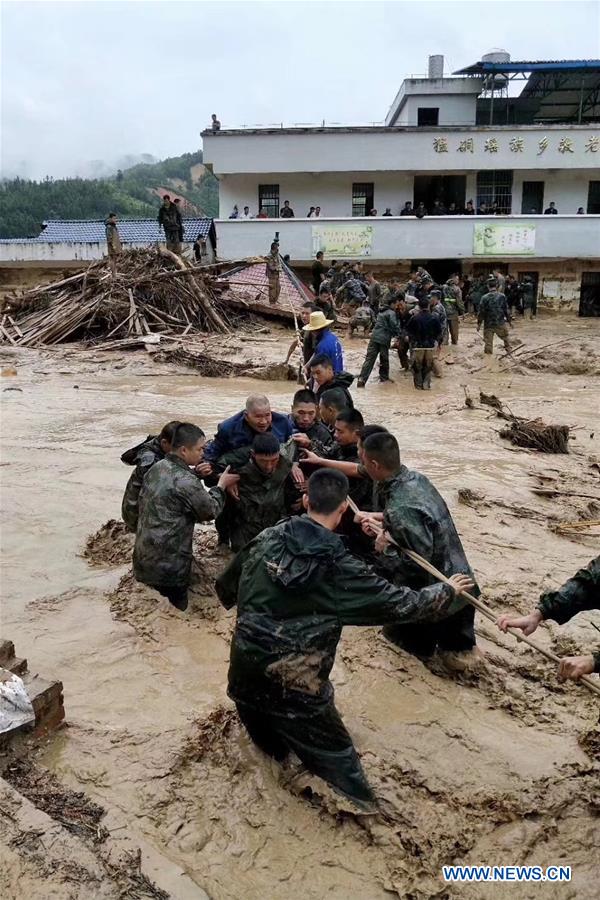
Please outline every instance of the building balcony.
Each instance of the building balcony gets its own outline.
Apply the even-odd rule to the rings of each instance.
[[[600,258],[600,215],[514,215],[510,216],[445,216],[417,219],[413,217],[301,218],[287,219],[215,220],[217,235],[217,252],[220,259],[237,259],[268,254],[271,242],[278,236],[282,255],[289,254],[292,263],[303,265],[313,260],[317,251],[323,249],[327,259],[359,259],[380,264],[393,264],[400,260],[463,259],[508,261],[522,259],[550,260],[571,259],[592,260]]]

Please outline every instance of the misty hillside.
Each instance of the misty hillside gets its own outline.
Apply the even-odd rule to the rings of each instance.
[[[216,178],[203,168],[201,151],[150,163],[139,163],[105,178],[45,179],[39,182],[17,178],[0,182],[0,238],[38,236],[43,220],[60,218],[67,219],[104,218],[110,211],[114,211],[123,219],[156,216],[160,201],[160,196],[165,190],[182,199],[184,215],[216,215],[218,211],[218,183]]]

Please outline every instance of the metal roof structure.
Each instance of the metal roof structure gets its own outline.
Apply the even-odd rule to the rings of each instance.
[[[498,62],[482,60],[465,68],[455,71],[452,75],[481,75],[487,73],[529,73],[537,71],[549,72],[554,71],[576,71],[600,72],[600,60],[562,60],[540,61],[514,61]]]
[[[303,304],[308,300],[315,299],[312,294],[283,260],[280,279],[281,291],[278,303],[274,308],[268,304],[268,280],[264,261],[242,265],[229,270],[218,279],[229,283],[227,294],[230,299],[236,301],[240,307],[276,315],[285,318],[293,319],[292,307],[298,318]]]
[[[103,243],[106,239],[104,220],[48,220],[40,234],[32,240],[37,243]],[[149,219],[118,220],[119,235],[123,243],[149,244],[164,240],[164,231],[160,229],[156,220]],[[210,218],[184,218],[185,241],[192,242],[199,236],[207,239],[214,221]]]
[[[513,105],[527,111],[527,119],[533,123],[600,121],[600,60],[495,61],[484,59],[453,74],[484,77],[483,90],[491,95],[497,92],[502,96],[511,82],[526,81],[525,85],[518,97],[510,99]]]

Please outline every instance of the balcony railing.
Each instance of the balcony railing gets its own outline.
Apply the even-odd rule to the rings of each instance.
[[[508,215],[504,216],[432,216],[419,219],[412,217],[300,218],[288,219],[216,220],[218,257],[222,259],[234,259],[267,254],[272,241],[278,236],[282,255],[289,254],[292,262],[304,263],[313,260],[318,249],[324,249],[327,258],[348,259],[353,258],[387,263],[403,259],[510,259],[514,258],[559,259],[600,259],[599,215]]]

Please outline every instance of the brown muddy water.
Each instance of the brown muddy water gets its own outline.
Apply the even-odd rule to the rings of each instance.
[[[130,471],[119,462],[120,453],[172,418],[195,420],[211,436],[219,420],[239,410],[249,392],[267,392],[275,409],[287,412],[295,384],[199,378],[190,370],[157,364],[147,356],[61,351],[3,351],[1,364],[18,372],[1,378],[3,549],[1,629],[37,672],[63,680],[68,726],[46,741],[37,758],[71,788],[80,789],[126,823],[128,832],[180,867],[214,900],[267,900],[409,897],[597,897],[599,843],[598,704],[581,686],[558,684],[551,664],[478,618],[478,635],[488,663],[481,675],[451,678],[388,645],[376,629],[346,629],[333,674],[338,703],[383,806],[379,819],[356,818],[345,805],[289,764],[283,770],[256,751],[239,726],[225,692],[231,613],[222,612],[208,589],[200,589],[189,613],[181,614],[127,576],[128,565],[92,565],[82,556],[86,538],[110,519],[119,519],[121,494]],[[517,325],[516,334],[533,347],[572,337],[573,342],[544,352],[537,368],[483,368],[482,345],[471,324],[464,329],[461,353],[428,394],[418,392],[393,361],[393,386],[370,381],[366,390],[353,392],[366,421],[384,423],[398,436],[406,464],[427,473],[448,501],[487,602],[496,610],[529,610],[542,589],[558,584],[598,553],[598,528],[570,537],[551,530],[557,522],[600,518],[599,449],[600,322],[556,319]],[[477,402],[480,389],[506,401],[513,413],[573,426],[572,452],[566,457],[514,449],[497,435],[502,422]],[[449,886],[441,880],[441,864],[450,863],[572,865],[573,881],[568,885]],[[599,643],[592,612],[561,628],[552,624],[539,638],[559,653],[590,651]],[[260,344],[225,340],[222,356],[277,360],[290,336],[275,334]],[[365,342],[350,342],[347,368],[357,373]],[[543,497],[531,491],[540,486],[554,486],[563,496]],[[464,408],[465,386],[478,408]],[[220,563],[211,555],[204,581]],[[189,887],[172,896],[197,896]]]

